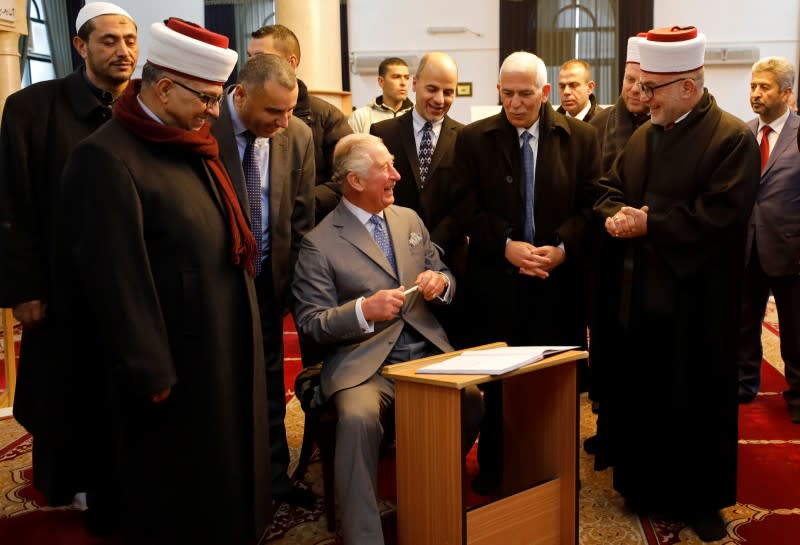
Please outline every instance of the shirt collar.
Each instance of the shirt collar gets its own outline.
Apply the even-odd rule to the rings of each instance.
[[[529,132],[534,140],[538,138],[539,132],[539,128],[540,118],[538,118],[531,127],[527,128],[523,128],[517,127],[518,137],[521,138],[524,131]]]
[[[150,117],[154,120],[160,124],[165,125],[165,123],[153,112],[146,105],[139,95],[137,95],[137,99],[144,112]]]
[[[779,135],[789,116],[792,112],[788,107],[783,115],[774,120],[770,123],[764,123],[759,117],[758,132],[762,130],[765,125],[769,125],[774,132]]]
[[[226,100],[231,119],[234,134],[238,136],[243,134],[248,130],[242,122],[234,103],[235,88],[227,94]]]
[[[104,106],[112,106],[116,100],[111,93],[98,87],[91,82],[86,71],[85,64],[81,68],[81,72],[84,80],[91,92]]]
[[[588,113],[588,112],[592,105],[591,100],[587,100],[587,102],[583,109],[574,116],[575,119],[579,120],[583,120]],[[566,112],[567,116],[572,117],[568,112]]]
[[[359,207],[347,199],[346,195],[342,200],[343,203],[352,214],[364,225],[368,223],[370,219],[373,215],[377,215],[382,218],[385,216],[383,211],[373,214]]]
[[[424,126],[427,121],[417,111],[415,107],[411,112],[412,117],[412,121],[415,134],[416,134],[422,131]],[[440,130],[443,123],[444,116],[436,121],[431,122],[433,127],[433,131],[438,134]]]

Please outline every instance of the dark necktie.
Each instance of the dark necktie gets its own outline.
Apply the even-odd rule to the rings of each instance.
[[[419,164],[420,170],[421,186],[424,186],[428,176],[431,160],[433,153],[432,130],[432,123],[428,121],[424,124],[420,146],[419,155]]]
[[[260,274],[261,264],[262,236],[263,238],[262,219],[261,182],[261,177],[255,151],[255,135],[249,131],[245,131],[247,142],[242,162],[247,188],[251,220],[251,229],[256,241],[255,265],[256,275]]]
[[[760,144],[761,166],[761,172],[763,173],[766,167],[769,157],[770,153],[769,140],[768,135],[772,130],[769,125],[762,126],[762,136]]]
[[[387,258],[395,273],[397,272],[397,268],[394,253],[381,217],[377,215],[372,215],[369,220],[373,225],[373,236],[377,244]]]
[[[523,234],[526,242],[533,244],[535,233],[535,228],[533,215],[534,205],[534,167],[533,152],[529,141],[532,136],[528,131],[524,131],[521,135],[522,142],[521,151],[523,166],[524,188],[524,204],[525,208],[524,221],[524,230]]]

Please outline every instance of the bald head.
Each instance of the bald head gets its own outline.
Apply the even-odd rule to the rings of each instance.
[[[432,52],[424,55],[420,62],[413,81],[413,89],[416,94],[415,110],[427,121],[435,122],[444,117],[449,110],[454,99],[458,76],[456,63],[449,55],[439,52]]]

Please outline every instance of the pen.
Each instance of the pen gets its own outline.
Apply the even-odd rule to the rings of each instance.
[[[416,285],[404,291],[404,296],[406,296],[418,290],[418,285]]]

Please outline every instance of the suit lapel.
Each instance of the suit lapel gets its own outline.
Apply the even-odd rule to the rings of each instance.
[[[346,240],[367,257],[378,265],[388,274],[393,278],[397,278],[388,260],[367,229],[347,208],[342,202],[332,212],[334,225],[340,228],[341,237]],[[397,253],[395,257],[397,260]]]
[[[795,132],[794,130],[800,122],[800,117],[790,112],[790,113],[770,155],[765,169],[762,175],[762,182],[778,158],[791,146],[796,145]]]
[[[287,188],[281,182],[291,176],[291,167],[289,163],[288,142],[288,138],[285,131],[281,131],[270,139],[269,172],[269,196],[270,218],[272,223],[280,217],[280,208],[283,201],[283,193]],[[276,229],[271,229],[272,234],[276,232]]]
[[[384,210],[384,215],[389,231],[398,271],[399,281],[401,285],[405,285],[405,282],[409,280],[409,274],[406,274],[407,269],[410,265],[410,254],[408,250],[409,230],[407,223],[403,221],[396,211],[395,207],[391,206]],[[410,285],[405,286],[410,288]]]
[[[247,195],[247,190],[238,147],[233,130],[233,125],[230,112],[228,108],[228,102],[227,98],[223,102],[218,120],[212,125],[212,132],[218,141],[220,157],[230,177],[241,207],[249,223],[251,222],[249,202]]]
[[[417,189],[421,186],[421,181],[418,155],[415,138],[413,123],[412,112],[408,112],[401,117],[401,126],[400,136],[403,150],[409,162],[415,181]]]
[[[452,121],[449,117],[445,116],[432,158],[429,170],[428,180],[432,179],[437,167],[446,151],[454,146],[454,142],[456,137],[456,132],[455,127]]]

